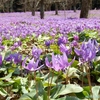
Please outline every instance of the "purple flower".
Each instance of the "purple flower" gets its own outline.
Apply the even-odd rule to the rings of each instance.
[[[78,35],[74,35],[73,39],[74,37],[74,40],[78,41],[79,40],[79,36]]]
[[[0,46],[2,43],[2,37],[0,37]]]
[[[75,48],[75,50],[74,50],[76,54],[80,57],[81,61],[86,62],[88,62],[92,60],[96,57],[96,47],[92,41],[91,42],[91,38],[87,43],[83,43],[80,48],[80,49]]]
[[[26,64],[25,64],[27,59],[29,58],[27,56],[22,63],[22,67],[23,67],[28,70],[31,71],[36,71],[42,68],[44,66],[42,65],[38,67],[39,61],[38,59],[36,62],[34,58],[30,60],[28,64],[27,63],[27,67]]]
[[[19,42],[15,42],[13,46],[17,47],[21,46],[22,42],[21,44],[21,41],[17,41]]]
[[[0,49],[3,50],[5,49],[5,46],[0,45]]]
[[[51,68],[55,70],[55,71],[59,71],[64,70],[70,66],[71,66],[71,65],[73,61],[72,62],[68,62],[68,59],[65,53],[62,54],[64,55],[56,55],[52,54],[52,58],[51,62],[49,62],[47,57],[45,60],[46,66]]]
[[[60,47],[60,50],[63,54],[65,52],[68,56],[71,52],[71,48],[67,48],[64,44],[62,44],[58,47]]]
[[[98,44],[96,40],[94,39],[90,40],[91,44],[92,42],[97,48],[98,46]]]
[[[16,49],[16,47],[12,46],[10,48],[12,51]]]
[[[45,41],[45,45],[49,47],[51,43],[51,41],[49,40],[47,41]]]
[[[71,47],[75,47],[78,46],[78,42],[75,40],[73,40],[71,45],[73,46]]]
[[[67,37],[63,36],[59,38],[58,39],[58,43],[57,41],[58,45],[62,44],[66,44],[68,41]]]
[[[2,64],[2,55],[0,55],[0,67]]]
[[[14,50],[20,46],[21,46],[21,41],[17,41],[19,42],[15,42],[11,48],[11,50]]]
[[[80,32],[79,33],[83,30],[81,26],[77,26],[76,28],[76,32]]]
[[[16,64],[20,63],[22,60],[22,55],[18,54],[20,53],[15,53],[13,54],[8,55],[10,56],[5,57],[5,60],[8,61],[12,61]]]
[[[35,45],[32,50],[32,54],[33,56],[36,60],[39,59],[40,56],[42,52],[42,50],[37,48]]]

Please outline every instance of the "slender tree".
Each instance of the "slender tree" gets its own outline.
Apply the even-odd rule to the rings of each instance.
[[[9,3],[9,12],[13,12],[13,1],[15,0],[10,0]]]
[[[82,0],[81,4],[82,2],[81,9],[80,18],[88,18],[88,14],[90,9],[90,7],[92,0]]]
[[[36,0],[34,0],[32,4],[32,15],[35,16],[35,15],[36,6],[35,8]]]
[[[4,13],[4,0],[0,0],[0,12]]]
[[[73,0],[73,2],[74,12],[76,12],[76,0]]]
[[[94,8],[97,9],[97,1],[99,0],[94,0]]]
[[[58,15],[58,2],[55,2],[55,15]]]
[[[26,8],[27,6],[26,3],[27,5],[27,0],[25,0],[23,1],[24,7],[24,12],[26,12]]]
[[[44,0],[41,0],[40,3],[40,18],[43,19],[44,19]]]

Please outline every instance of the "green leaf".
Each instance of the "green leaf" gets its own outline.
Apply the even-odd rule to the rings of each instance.
[[[47,94],[45,90],[44,89],[43,84],[41,80],[38,80],[36,86],[37,84],[38,89],[38,93],[41,97],[42,94],[44,99],[42,100],[47,100]]]
[[[12,89],[13,90],[11,91],[16,93],[20,90],[18,89]]]
[[[86,36],[87,36],[91,38],[97,38],[98,34],[96,31],[86,31]]]
[[[79,78],[78,72],[79,74],[80,71],[78,69],[74,68],[69,68],[65,74],[63,74],[63,77],[66,78],[66,74],[68,78]]]
[[[84,88],[83,86],[84,91],[88,91],[86,92],[90,93],[90,87],[89,86],[85,86]]]
[[[35,94],[36,96],[36,90],[34,88],[33,91],[30,92],[22,95],[19,99],[20,100],[36,100],[36,98],[34,99]]]
[[[100,78],[96,81],[100,82]]]
[[[47,98],[47,94],[44,90],[43,95],[43,100],[47,100],[48,96]]]
[[[0,95],[2,95],[4,97],[8,95],[8,93],[2,88],[0,88]]]
[[[65,88],[65,85],[63,88],[58,95],[58,96],[63,95],[69,94],[72,93],[78,93],[83,91],[83,88],[78,85],[72,84],[68,84],[68,86],[67,84]]]
[[[44,88],[41,80],[38,80],[36,83],[37,86],[36,87],[38,88],[39,94],[42,94],[44,92],[43,88]]]
[[[0,87],[6,87],[11,85],[15,82],[11,80],[7,82],[1,81],[0,82]]]
[[[38,37],[38,41],[41,42],[46,41],[44,40],[49,40],[50,38],[51,37],[39,35]]]
[[[26,95],[22,95],[20,99],[18,100],[33,100],[33,99]]]
[[[90,97],[88,92],[86,91],[81,92],[84,94],[85,98],[87,97],[88,99]]]
[[[0,78],[0,80],[11,80],[12,73],[9,73],[8,75],[2,78]]]
[[[95,61],[100,61],[100,56],[97,56],[95,59]]]
[[[4,56],[6,57],[10,55],[11,53],[11,51],[7,51],[9,50],[6,51]]]
[[[81,93],[76,93],[76,96],[81,99],[84,99],[85,97],[83,93],[84,92],[79,92]]]
[[[21,89],[21,77],[16,77],[18,78],[13,79],[15,83],[14,82],[13,87],[12,91],[17,92]]]
[[[62,86],[63,85],[59,84],[55,86],[51,89],[50,93],[51,91],[51,98],[57,98],[58,94],[62,88]]]
[[[6,100],[11,100],[13,98],[11,97],[7,97]]]
[[[79,62],[80,61],[74,60],[74,62],[72,64],[73,67],[77,67],[77,66]],[[73,61],[71,60],[73,59],[68,59],[69,62]]]
[[[53,44],[54,45],[50,45],[50,49],[56,54],[59,54],[60,52],[59,47],[57,45]]]
[[[44,81],[43,84],[44,87],[53,86],[54,86],[57,84],[54,82],[48,84],[48,81]]]
[[[75,93],[75,95],[79,98],[83,100],[87,98],[90,98],[90,96],[88,92],[83,90],[83,91],[79,93]]]
[[[95,86],[93,87],[92,87],[93,99],[94,100],[99,100],[100,98],[99,91],[100,93],[100,86]]]
[[[67,97],[63,97],[56,100],[81,100],[79,98],[72,96],[65,96]]]
[[[22,92],[23,94],[28,93],[28,90],[24,87],[26,86],[21,86]]]
[[[0,72],[2,72],[3,70],[3,72],[7,70],[6,68],[0,68]]]
[[[21,80],[20,81],[22,85],[26,85],[27,83],[27,78],[21,78]]]
[[[34,90],[33,89],[32,87],[33,87],[35,83],[32,79],[30,83],[30,84],[28,88],[28,89],[30,92]]]
[[[18,68],[17,67],[14,71],[15,76],[16,75],[20,75],[20,69]]]

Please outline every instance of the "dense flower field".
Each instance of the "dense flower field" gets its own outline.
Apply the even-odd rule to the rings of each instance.
[[[100,25],[100,19],[96,16],[94,11],[90,11],[91,15],[89,19],[78,19],[79,11],[75,13],[72,11],[60,11],[58,16],[53,15],[54,12],[46,12],[46,18],[42,20],[39,19],[39,14],[37,11],[36,16],[32,17],[30,12],[22,13],[10,13],[0,14],[0,71],[0,100],[99,100],[100,98],[100,85],[99,87],[100,81]]]

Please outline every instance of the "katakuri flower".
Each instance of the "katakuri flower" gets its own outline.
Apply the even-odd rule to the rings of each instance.
[[[94,41],[93,41],[90,39],[87,43],[83,43],[80,48],[81,49],[75,48],[75,50],[74,50],[76,54],[80,57],[80,61],[85,62],[89,62],[93,60],[96,56],[96,52],[97,50],[95,44],[94,46]]]
[[[59,47],[61,52],[64,53],[65,52],[68,56],[70,54],[72,50],[71,49],[70,47],[67,47],[63,44],[62,43]]]
[[[51,45],[51,41],[50,40],[46,40],[48,41],[45,41],[45,45],[49,47]]]
[[[68,42],[68,38],[64,36],[63,36],[59,38],[58,39],[57,45],[58,43],[58,45],[62,44],[66,44]]]
[[[7,61],[14,62],[16,64],[21,63],[22,59],[22,55],[18,54],[20,53],[15,53],[13,54],[8,55],[10,56],[5,57],[6,62]]]
[[[43,51],[35,46],[32,48],[32,54],[33,56],[36,60],[39,59],[40,56],[42,52]]]
[[[39,64],[39,60],[35,61],[35,59],[34,58],[30,60],[28,64],[26,66],[26,62],[28,58],[27,56],[22,63],[22,67],[30,71],[36,71],[42,68],[43,66],[44,65],[38,66]]]
[[[72,62],[68,62],[68,59],[66,54],[64,52],[63,55],[56,55],[52,54],[52,59],[50,63],[48,59],[46,56],[45,62],[46,66],[51,68],[55,70],[55,71],[59,71],[64,70],[70,66],[71,66],[71,65],[74,60],[73,58]]]
[[[79,40],[79,36],[77,35],[75,35],[73,36],[74,40],[78,41]]]

